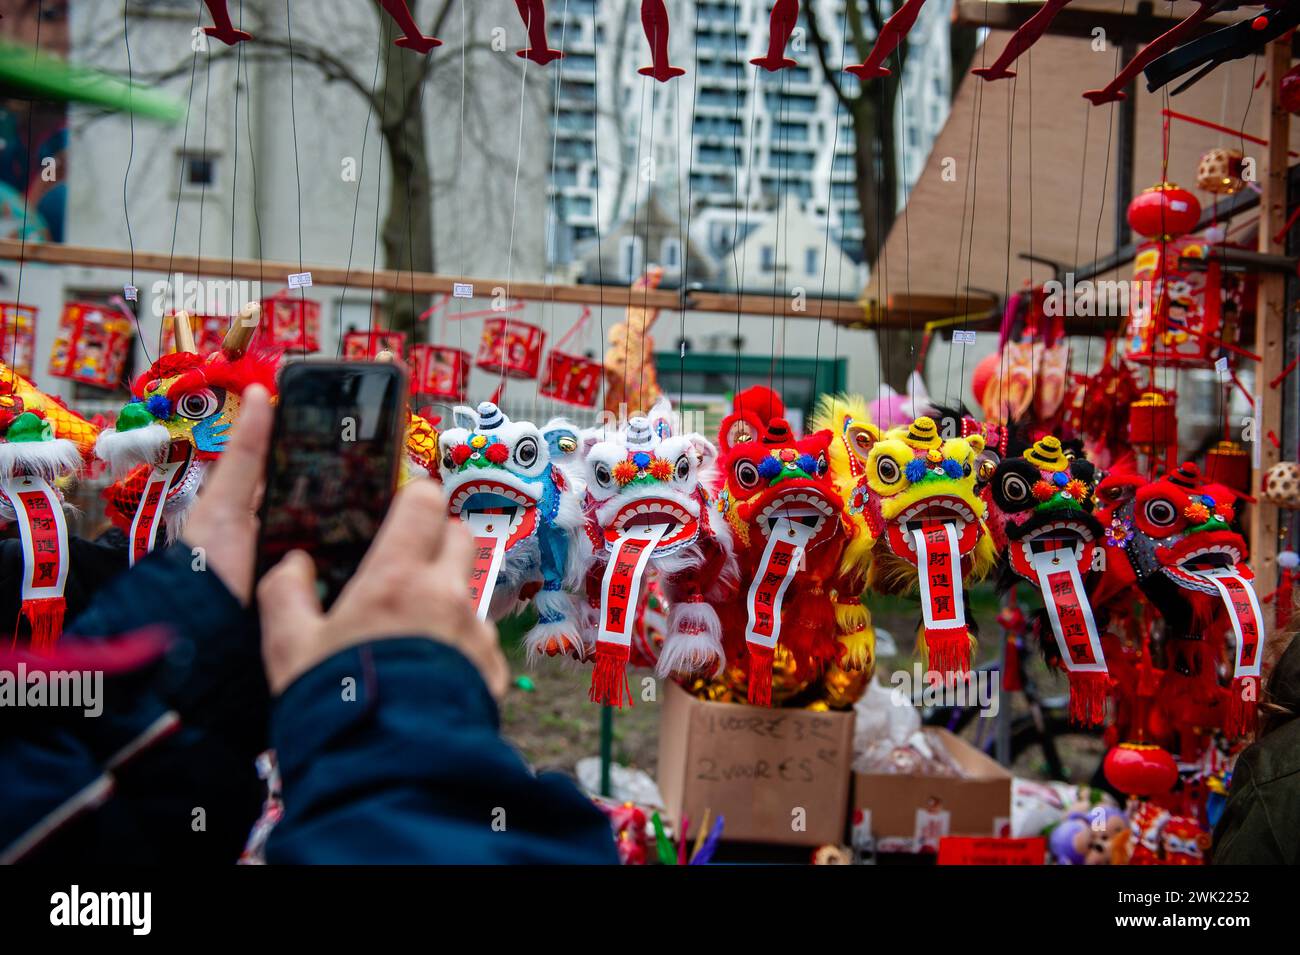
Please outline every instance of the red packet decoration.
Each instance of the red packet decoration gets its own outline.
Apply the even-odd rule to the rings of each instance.
[[[468,352],[447,346],[419,343],[410,345],[411,393],[433,401],[463,402],[467,396],[471,359]]]
[[[530,44],[527,49],[517,51],[516,56],[527,59],[540,66],[546,66],[551,62],[564,57],[564,52],[550,48],[547,33],[547,18],[544,0],[515,0],[516,6],[527,30]]]
[[[742,577],[748,583],[737,606],[725,606],[728,656],[732,663],[745,665],[749,701],[757,705],[771,705],[778,642],[794,662],[796,679],[808,681],[836,664],[845,669],[869,672],[873,662],[874,636],[864,609],[849,629],[841,629],[837,600],[858,600],[861,588],[853,590],[841,579],[840,564],[847,537],[842,519],[843,500],[836,488],[828,454],[834,435],[826,428],[797,439],[785,418],[781,397],[761,386],[736,395],[733,412],[722,421],[718,442],[724,450],[720,469],[725,478],[717,493],[717,507],[726,520]]]
[[[119,411],[115,427],[100,434],[95,446],[96,456],[110,467],[117,480],[103,491],[108,517],[130,536],[132,562],[157,545],[161,529],[169,541],[177,537],[202,483],[208,465],[223,452],[238,419],[243,392],[251,384],[260,384],[274,395],[279,353],[248,351],[249,341],[259,330],[260,307],[251,303],[232,321],[219,350],[201,356],[184,312],[170,317],[178,350],[161,356],[132,383],[131,400]]]
[[[626,667],[630,659],[632,639],[642,583],[647,564],[655,548],[669,530],[668,524],[639,525],[622,531],[612,549],[601,583],[600,623],[595,649],[590,698],[595,702],[621,707],[626,689]]]
[[[1053,647],[1047,648],[1047,656],[1066,670],[1070,683],[1070,717],[1076,723],[1099,726],[1104,720],[1109,677],[1085,579],[1096,581],[1097,550],[1104,532],[1093,514],[1093,493],[1097,477],[1095,469],[1082,455],[1068,455],[1057,437],[1047,435],[1018,457],[1007,457],[996,467],[988,484],[1005,541],[1005,566],[1010,575],[1003,580],[1005,590],[1017,577],[1035,584],[1042,595],[1045,616],[1036,616],[1033,625],[1043,643],[1048,641],[1044,628],[1050,628]]]
[[[73,441],[55,436],[51,422],[38,412],[27,410],[23,399],[10,392],[0,399],[0,518],[15,523],[22,548],[22,580],[20,614],[29,624],[33,649],[42,651],[52,649],[62,630],[65,609],[64,588],[67,576],[69,556],[67,527],[64,519],[62,498],[54,483],[72,477],[82,465],[82,457]]]
[[[906,0],[885,22],[867,59],[861,64],[846,67],[845,71],[853,74],[864,82],[891,75],[891,71],[884,64],[906,37],[914,25],[926,0]]]
[[[887,594],[920,588],[930,669],[946,674],[969,668],[971,649],[964,605],[964,586],[982,578],[992,569],[997,555],[985,521],[986,505],[976,489],[976,472],[986,440],[979,434],[943,439],[933,418],[922,416],[906,426],[891,429],[881,434],[869,424],[854,422],[846,427],[846,445],[864,462],[864,472],[850,499],[850,508],[863,513],[873,543],[867,585]]]
[[[643,29],[652,54],[652,65],[638,69],[639,74],[653,77],[660,82],[666,82],[671,79],[685,74],[686,70],[670,65],[669,57],[670,22],[664,0],[642,0],[641,15]]]
[[[1201,576],[1210,581],[1218,591],[1231,624],[1235,638],[1235,648],[1233,674],[1230,690],[1228,724],[1224,730],[1230,735],[1241,735],[1253,731],[1255,725],[1256,705],[1260,697],[1261,654],[1264,629],[1258,600],[1252,585],[1240,574],[1226,569],[1199,571]]]
[[[35,326],[39,311],[35,306],[3,301],[0,305],[0,360],[10,364],[19,375],[30,378],[32,374],[35,346]]]
[[[509,378],[520,379],[535,379],[538,374],[545,334],[540,327],[522,321],[503,318],[494,318],[485,321],[481,340],[475,363],[480,369]]]
[[[87,303],[69,303],[64,306],[59,329],[50,358],[49,375],[107,389],[117,388],[123,375],[133,336],[131,318],[114,308]]]
[[[488,618],[491,599],[502,564],[511,530],[512,509],[502,507],[471,513],[465,518],[473,533],[474,557],[469,586],[478,618],[483,621]]]
[[[671,406],[661,399],[647,416],[634,416],[619,431],[610,431],[588,449],[586,459],[585,535],[591,547],[586,569],[586,590],[598,636],[608,644],[593,673],[592,699],[620,705],[622,663],[630,653],[617,635],[636,613],[635,593],[619,589],[635,583],[624,575],[636,568],[626,559],[629,554],[644,555],[656,572],[671,609],[657,669],[663,677],[713,676],[724,663],[721,623],[712,603],[729,599],[736,591],[738,576],[726,529],[700,475],[708,473],[717,455],[713,445],[698,434],[675,434]],[[662,528],[648,548],[642,543],[651,527]],[[622,563],[622,570],[610,570],[611,565]]]
[[[585,659],[590,651],[579,621],[579,604],[565,586],[577,582],[577,532],[582,520],[577,480],[568,473],[580,443],[577,428],[558,418],[540,428],[528,421],[512,421],[492,402],[481,402],[476,409],[457,407],[454,412],[455,426],[439,435],[440,473],[448,501],[449,515],[467,522],[475,534],[476,556],[471,584],[481,619],[502,619],[530,600],[538,612],[538,622],[524,638],[529,657],[564,655]]]

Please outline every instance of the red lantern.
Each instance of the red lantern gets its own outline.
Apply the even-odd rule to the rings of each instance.
[[[406,334],[383,329],[373,329],[369,331],[349,331],[343,337],[343,346],[342,353],[345,360],[356,361],[373,360],[381,351],[387,351],[398,357],[404,356]]]
[[[1200,205],[1194,194],[1172,183],[1163,182],[1142,192],[1132,200],[1127,211],[1127,220],[1134,230],[1145,237],[1170,239],[1186,234],[1194,229],[1200,219],[1201,211]]]
[[[462,403],[466,401],[472,356],[467,351],[439,345],[418,343],[410,347],[411,394],[453,403]]]
[[[1178,437],[1176,406],[1162,392],[1147,392],[1130,404],[1129,443],[1144,449],[1177,445]]]
[[[558,401],[582,407],[595,407],[604,368],[602,364],[584,357],[567,354],[553,349],[548,356],[546,370],[539,388],[539,395]]]
[[[1221,484],[1245,494],[1250,494],[1252,470],[1251,458],[1245,448],[1235,441],[1226,440],[1220,442],[1207,452],[1205,474],[1207,482]]]
[[[198,354],[205,355],[220,350],[231,320],[225,316],[189,315],[190,324]],[[172,321],[164,321],[163,326],[161,352],[166,354],[175,351],[175,340],[174,327]]]
[[[49,373],[53,376],[108,389],[118,387],[124,373],[133,335],[132,321],[117,309],[89,303],[69,303],[64,306],[58,334],[51,353]]]
[[[485,321],[479,349],[475,361],[476,366],[491,373],[517,379],[533,379],[537,377],[545,335],[540,327],[518,320],[494,317]]]
[[[1103,770],[1106,780],[1119,791],[1132,796],[1147,797],[1168,793],[1179,779],[1177,766],[1171,754],[1161,747],[1146,743],[1125,742],[1111,749],[1104,759]]]
[[[317,352],[319,347],[321,303],[299,296],[293,296],[282,292],[262,301],[263,318],[256,337],[257,342],[276,348],[303,353]]]
[[[35,342],[35,326],[39,311],[33,306],[9,302],[0,302],[0,359],[20,375],[28,378],[32,376]]]

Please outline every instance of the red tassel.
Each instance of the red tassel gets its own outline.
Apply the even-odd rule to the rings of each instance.
[[[21,614],[28,620],[31,630],[31,646],[35,651],[51,651],[61,635],[67,603],[63,597],[52,597],[22,601]]]
[[[774,650],[765,646],[756,644],[747,644],[749,657],[748,672],[748,700],[753,705],[767,707],[771,705],[772,696]]]
[[[595,653],[595,662],[589,694],[589,699],[593,702],[622,708],[625,694],[630,707],[633,703],[627,682],[626,667],[630,657],[630,646],[598,641]]]
[[[1105,705],[1109,689],[1109,674],[1103,671],[1085,671],[1069,673],[1069,718],[1071,723],[1083,726],[1098,726],[1104,724],[1105,712]]]
[[[1020,652],[1018,641],[1014,635],[1007,635],[1005,642],[1005,646],[1002,679],[1002,687],[1005,691],[1014,692],[1023,690],[1023,681],[1021,677]]]
[[[968,631],[962,627],[941,629],[925,629],[925,638],[928,651],[929,669],[947,675],[953,673],[964,673],[970,669],[970,637]]]
[[[1231,684],[1228,710],[1225,720],[1225,733],[1230,737],[1238,737],[1254,734],[1257,727],[1257,704],[1259,697],[1259,678],[1254,676],[1235,677]]]

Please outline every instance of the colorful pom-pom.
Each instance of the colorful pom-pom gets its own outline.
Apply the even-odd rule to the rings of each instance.
[[[942,467],[944,472],[949,478],[955,479],[961,479],[965,473],[961,463],[952,458],[948,458],[943,461]]]
[[[761,460],[758,465],[758,470],[761,477],[768,480],[772,480],[780,473],[782,466],[780,462],[775,458],[770,456]]]
[[[915,458],[911,461],[909,461],[905,467],[905,475],[911,483],[915,483],[919,481],[926,475],[927,471],[925,460],[919,458]]]
[[[673,474],[673,467],[667,460],[655,457],[650,463],[648,471],[653,478],[660,481],[667,481],[671,479]]]
[[[493,464],[502,465],[509,459],[509,450],[507,446],[499,443],[495,443],[488,446],[484,452],[486,458]]]
[[[811,454],[803,454],[798,456],[796,463],[801,470],[808,474],[814,474],[817,464],[816,460]]]
[[[453,462],[457,467],[461,467],[469,460],[472,450],[468,444],[461,444],[452,448],[451,453]]]
[[[1033,485],[1032,492],[1036,500],[1043,502],[1050,500],[1056,492],[1056,488],[1051,482],[1044,480],[1039,480]]]
[[[157,419],[163,420],[172,416],[172,402],[164,395],[154,395],[147,399],[146,406],[147,410]]]
[[[1203,503],[1196,501],[1188,504],[1184,510],[1184,516],[1194,524],[1202,524],[1208,521],[1210,516],[1210,511]]]
[[[637,477],[639,470],[636,464],[628,460],[624,460],[618,462],[613,469],[613,476],[616,482],[621,485],[625,485],[629,483]]]

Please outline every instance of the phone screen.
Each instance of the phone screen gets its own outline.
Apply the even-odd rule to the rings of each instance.
[[[406,417],[404,373],[395,365],[380,363],[306,363],[288,365],[282,373],[261,511],[257,570],[259,578],[291,550],[302,549],[314,559],[322,605],[329,607],[352,576],[384,518],[395,490]]]

